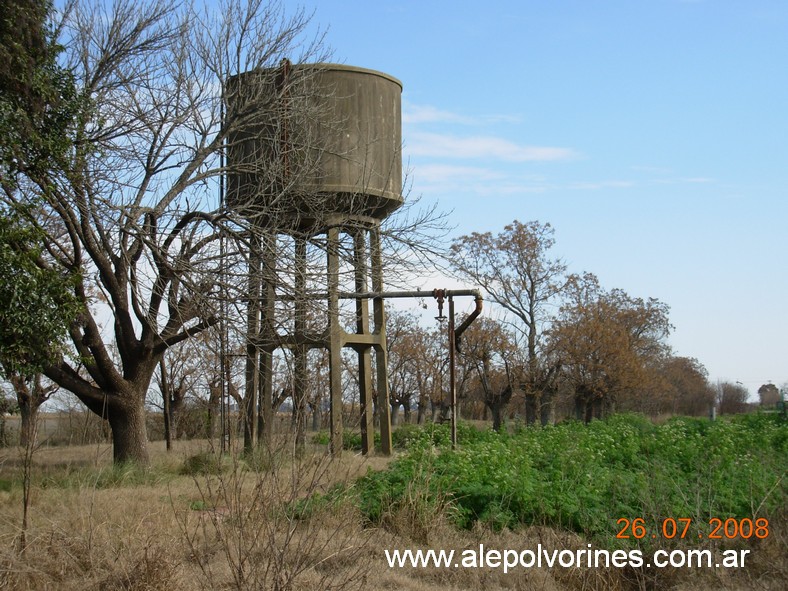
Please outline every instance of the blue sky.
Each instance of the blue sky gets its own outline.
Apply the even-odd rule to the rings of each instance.
[[[788,383],[788,263],[786,253],[788,206],[788,3],[783,0],[534,0],[473,2],[286,0],[288,10],[301,6],[314,13],[312,24],[324,28],[336,62],[383,71],[403,81],[403,134],[405,163],[410,172],[412,192],[451,211],[456,235],[476,231],[497,232],[514,219],[550,222],[556,230],[556,254],[566,259],[572,271],[593,271],[607,288],[620,287],[634,296],[657,298],[669,304],[675,330],[670,340],[677,354],[696,357],[708,368],[711,380],[741,381],[754,393],[763,382]]]

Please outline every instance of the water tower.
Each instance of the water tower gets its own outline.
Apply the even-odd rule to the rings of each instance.
[[[353,328],[340,322],[340,298],[348,293],[383,292],[380,222],[402,204],[401,123],[401,82],[380,72],[337,64],[293,65],[285,61],[279,67],[245,72],[227,81],[225,99],[228,129],[226,203],[253,223],[249,244],[248,344],[246,354],[246,446],[270,435],[273,423],[273,354],[279,348],[292,350],[293,370],[292,396],[295,405],[302,404],[306,386],[308,352],[314,348],[327,348],[329,361],[331,449],[337,453],[342,447],[342,348],[350,347],[357,353],[363,452],[373,450],[373,383],[371,353],[375,351],[375,380],[383,453],[391,452],[390,412],[387,374],[385,316],[382,298],[372,298],[372,315],[366,298],[355,298]],[[321,300],[325,314],[317,326],[310,305]],[[322,252],[319,270],[310,254]]]

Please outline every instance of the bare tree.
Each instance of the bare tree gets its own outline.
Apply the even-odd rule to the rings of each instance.
[[[199,337],[182,343],[168,349],[165,355],[161,357],[159,364],[159,371],[153,376],[161,398],[161,404],[164,426],[164,433],[167,449],[171,449],[173,439],[181,439],[182,433],[179,427],[187,404],[187,397],[194,392],[200,375],[204,370],[204,366],[218,366],[215,360],[211,359],[211,348]],[[208,332],[198,335],[202,338]]]
[[[738,414],[747,412],[748,408],[748,398],[749,394],[746,388],[740,384],[735,384],[728,382],[723,382],[718,385],[718,394],[717,401],[720,414]]]
[[[233,261],[219,259],[219,238],[231,228],[237,237],[243,233],[243,219],[236,226],[217,201],[218,178],[227,173],[220,155],[229,133],[241,126],[248,126],[265,113],[239,113],[222,118],[224,85],[233,76],[249,70],[273,68],[284,58],[319,59],[315,45],[300,42],[309,19],[301,12],[287,18],[279,5],[256,0],[247,3],[233,0],[202,9],[181,2],[118,0],[113,3],[76,1],[60,25],[63,54],[83,99],[71,129],[72,145],[66,163],[29,171],[16,188],[4,187],[5,204],[21,212],[28,203],[43,203],[32,222],[44,231],[46,255],[40,263],[62,269],[76,280],[75,294],[85,309],[69,330],[76,357],[64,357],[44,369],[48,377],[74,394],[94,412],[106,418],[112,428],[115,460],[148,463],[144,402],[150,380],[165,350],[219,322],[219,266]],[[113,361],[101,327],[108,310],[119,363]],[[95,303],[99,293],[107,305]]]
[[[648,390],[647,383],[657,375],[657,369],[669,350],[665,342],[671,328],[668,318],[668,307],[657,300],[634,298],[619,289],[607,291],[601,288],[595,275],[587,274],[572,281],[567,300],[549,333],[554,354],[575,391],[576,412],[578,418],[587,421],[609,412],[617,402]]]
[[[706,369],[697,359],[684,357],[668,356],[659,367],[659,373],[664,381],[661,391],[662,395],[662,412],[694,416],[706,415],[716,396],[714,390],[708,381],[708,373]]]
[[[526,397],[526,412],[530,422],[534,417],[534,409],[538,407],[551,408],[557,369],[545,351],[542,333],[551,320],[554,306],[567,285],[566,264],[560,259],[551,257],[549,252],[555,243],[553,226],[535,221],[524,223],[515,220],[498,235],[473,233],[455,240],[451,247],[452,263],[458,275],[482,287],[491,301],[501,307],[524,343],[525,366],[520,370],[523,380],[521,385]],[[544,416],[548,417],[551,413],[545,411]]]
[[[8,380],[12,384],[16,397],[21,419],[21,426],[19,434],[19,446],[24,447],[35,444],[36,424],[40,407],[45,402],[58,390],[57,385],[50,383],[40,372],[27,377],[19,373],[8,375]]]
[[[775,407],[780,400],[780,392],[776,385],[769,383],[768,384],[764,384],[759,387],[758,392],[760,403],[761,406],[770,407]]]
[[[403,410],[406,424],[410,419],[412,397],[417,393],[416,367],[421,361],[420,356],[418,319],[410,313],[404,312],[396,312],[388,315],[387,322],[387,334],[389,382],[389,393],[392,425],[397,425],[401,406]]]
[[[472,371],[475,378],[468,387],[477,391],[483,403],[491,411],[494,430],[501,431],[505,410],[522,380],[520,374],[522,363],[517,360],[518,353],[514,338],[502,323],[490,318],[480,318],[474,322],[464,334],[460,356]],[[471,381],[469,373],[466,369],[466,381]]]
[[[294,317],[292,298],[302,288],[324,288],[318,275],[290,277],[285,260],[263,265],[256,256],[269,247],[280,253],[299,253],[303,243],[310,267],[325,268],[326,239],[302,228],[304,222],[318,218],[325,227],[333,204],[323,193],[303,191],[299,180],[311,175],[321,151],[329,148],[320,140],[321,102],[307,99],[315,91],[313,68],[298,68],[298,64],[326,61],[320,38],[305,38],[309,17],[301,10],[288,17],[279,2],[227,0],[201,7],[180,1],[74,0],[58,25],[65,63],[75,80],[80,106],[69,128],[71,144],[64,159],[25,172],[17,186],[3,185],[3,204],[13,211],[28,212],[29,222],[42,230],[45,253],[38,261],[71,277],[82,312],[69,330],[73,351],[45,367],[46,376],[75,395],[93,412],[107,419],[112,429],[115,462],[148,463],[144,400],[164,351],[222,322],[241,322],[249,313],[249,295],[261,281],[275,286],[284,330]],[[419,263],[432,249],[420,242],[442,224],[436,212],[407,206],[383,224],[382,239],[391,261]],[[271,153],[246,153],[250,133],[267,140]],[[359,197],[343,205],[351,218],[365,207]],[[226,203],[219,202],[222,179],[229,179]],[[240,394],[245,407],[253,403],[253,387]],[[352,260],[352,246],[342,245],[342,260]]]

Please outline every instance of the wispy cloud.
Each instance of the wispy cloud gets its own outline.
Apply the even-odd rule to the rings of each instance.
[[[680,179],[679,178],[679,182],[694,184],[703,184],[712,183],[716,180],[712,178],[703,177],[688,177]]]
[[[441,110],[435,107],[428,105],[416,105],[404,102],[403,107],[402,120],[404,124],[443,123],[457,123],[466,125],[473,123],[473,119],[449,111]]]
[[[413,125],[439,123],[451,123],[470,126],[474,125],[497,124],[501,123],[512,124],[519,123],[523,120],[519,115],[503,114],[491,114],[476,116],[468,116],[445,110],[440,109],[430,105],[421,105],[403,101],[402,108],[402,124]]]
[[[569,189],[580,190],[596,190],[616,188],[630,188],[636,185],[633,181],[617,180],[608,180],[604,181],[584,181],[572,183],[568,187]]]
[[[482,196],[496,196],[521,195],[527,193],[544,193],[548,188],[545,180],[541,175],[519,174],[508,171],[480,166],[461,166],[446,164],[423,164],[413,169],[414,187],[421,192],[457,195],[464,194],[470,194]]]
[[[668,185],[685,184],[706,184],[718,182],[715,178],[700,176],[678,176],[674,170],[670,168],[650,166],[633,166],[629,168],[633,171],[647,173],[655,177],[644,181],[654,184],[664,184]]]
[[[419,181],[434,184],[465,182],[471,181],[475,182],[484,181],[499,181],[505,179],[507,176],[500,171],[496,171],[488,168],[471,166],[456,166],[445,164],[425,164],[417,167]]]
[[[471,136],[463,137],[455,135],[423,132],[414,132],[408,135],[404,151],[413,156],[421,156],[441,158],[468,159],[484,159],[511,162],[544,161],[554,161],[571,159],[577,156],[573,150],[565,148],[519,145],[503,138],[491,136]]]
[[[630,167],[631,170],[637,172],[645,172],[655,174],[671,174],[673,173],[672,169],[663,167],[652,166],[648,165],[635,165]]]
[[[651,181],[653,184],[666,185],[701,184],[707,184],[716,182],[715,179],[704,177],[672,177],[670,178],[664,178],[654,179]]]

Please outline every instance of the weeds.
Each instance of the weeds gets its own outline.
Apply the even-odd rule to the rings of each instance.
[[[219,459],[191,444],[181,455],[160,456],[149,471],[99,466],[93,450],[49,450],[36,459],[24,557],[18,551],[22,506],[21,458],[13,454],[0,462],[0,589],[71,590],[135,590],[252,589],[286,591],[321,589],[489,589],[616,590],[699,589],[776,590],[784,587],[788,544],[785,477],[786,425],[764,417],[743,417],[717,424],[680,418],[657,427],[640,417],[624,416],[586,426],[572,423],[499,435],[460,424],[458,451],[450,452],[447,426],[408,427],[394,432],[399,452],[394,460],[346,454],[339,460],[321,453],[298,456],[292,446]],[[637,545],[641,550],[687,548],[687,540],[616,540],[617,517],[643,517],[649,530],[666,517],[679,518],[684,510],[697,519],[738,515],[767,517],[772,525],[768,539],[731,540],[725,544],[753,550],[746,569],[723,573],[699,569],[524,569],[504,575],[494,569],[389,569],[382,554],[384,548],[470,548],[482,543],[491,548],[584,549],[588,544],[612,550],[616,543]],[[369,465],[389,468],[356,477]]]
[[[221,473],[223,469],[222,457],[209,451],[200,451],[202,452],[186,457],[179,472],[181,475],[194,476],[216,475]]]
[[[461,447],[450,452],[443,426],[433,426],[419,434],[409,433],[408,452],[383,472],[370,473],[357,483],[362,511],[372,523],[382,523],[384,508],[410,505],[415,494],[437,499],[451,506],[453,523],[465,529],[480,521],[496,530],[536,524],[571,530],[609,546],[619,518],[643,518],[653,530],[667,517],[692,517],[696,527],[708,529],[708,520],[713,517],[755,518],[785,505],[788,488],[785,481],[788,425],[771,416],[751,416],[713,423],[681,418],[657,427],[640,416],[623,415],[585,425],[571,422],[554,427],[519,430],[512,435],[462,428]],[[625,545],[638,542],[632,538],[615,542]],[[429,479],[422,477],[426,465],[430,471]]]
[[[288,591],[301,587],[319,589],[363,589],[367,567],[360,558],[370,536],[358,530],[359,515],[341,494],[343,487],[338,461],[326,455],[313,456],[289,455],[284,451],[268,452],[261,450],[250,456],[234,460],[227,470],[193,477],[200,498],[189,502],[189,510],[180,510],[173,500],[180,534],[200,572],[200,586],[207,590],[229,585],[234,589],[270,589],[276,591]],[[344,568],[336,569],[338,563],[344,564]]]

